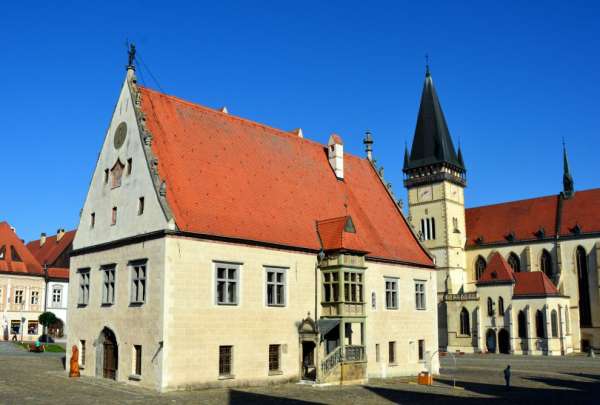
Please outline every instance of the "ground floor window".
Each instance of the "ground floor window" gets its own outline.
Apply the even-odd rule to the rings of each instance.
[[[389,342],[389,350],[388,348],[389,362],[391,364],[395,364],[396,362],[396,343],[394,340],[393,342]]]
[[[232,366],[233,346],[219,346],[219,375],[224,377],[231,376],[232,372]]]
[[[31,335],[37,335],[38,333],[38,321],[28,321],[28,334]]]
[[[425,358],[425,341],[423,340],[418,340],[418,357],[419,361],[423,361]]]
[[[82,366],[85,366],[86,360],[86,342],[85,340],[81,340],[80,342],[81,346],[80,361]]]
[[[380,362],[380,346],[381,345],[377,344],[376,343],[375,348],[376,362]]]
[[[14,334],[18,334],[20,333],[21,321],[19,320],[11,320],[11,332]]]
[[[518,316],[518,334],[519,338],[527,338],[527,327],[526,316],[524,312],[525,311],[519,311]]]
[[[280,345],[276,344],[272,345],[269,345],[268,359],[269,361],[269,372],[275,372],[280,371]]]
[[[140,376],[142,375],[142,346],[140,345],[134,345],[134,374]]]

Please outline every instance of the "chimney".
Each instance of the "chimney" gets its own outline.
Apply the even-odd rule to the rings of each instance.
[[[47,237],[46,233],[41,233],[40,240],[40,247],[41,247],[45,244],[46,240],[46,235]]]
[[[293,133],[299,137],[299,138],[303,138],[303,132],[301,128],[296,128],[298,129],[295,129],[291,132]]]
[[[332,134],[329,138],[328,145],[328,156],[329,162],[331,166],[334,171],[337,178],[343,180],[344,176],[344,170],[343,165],[344,161],[343,156],[343,144],[342,140],[340,136],[336,134]]]
[[[65,233],[65,230],[62,228],[57,230],[56,238],[56,242],[59,242],[61,240]]]

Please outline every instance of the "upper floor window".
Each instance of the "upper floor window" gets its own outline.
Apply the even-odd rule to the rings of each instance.
[[[89,301],[90,276],[90,269],[78,269],[79,279],[79,291],[78,304],[83,306],[84,305],[88,305]]]
[[[124,166],[119,159],[117,161],[111,170],[112,183],[111,186],[112,188],[116,188],[121,186],[122,177],[124,169]]]
[[[31,305],[38,305],[39,303],[39,291],[35,290],[32,290],[31,293]]]
[[[103,281],[102,298],[102,305],[110,305],[114,304],[115,298],[115,265],[109,265],[107,266],[103,266],[101,269]]]
[[[217,263],[215,264],[216,270],[216,288],[217,304],[222,305],[238,305],[238,290],[240,266],[235,264]]]
[[[415,295],[416,309],[421,310],[425,310],[426,308],[425,282],[423,281],[416,281],[415,284]]]
[[[421,233],[423,240],[434,240],[436,239],[436,235],[435,218],[431,217],[432,218],[425,218],[421,219]]]
[[[499,315],[502,316],[503,316],[505,311],[504,306],[504,301],[502,297],[499,297],[498,299]]]
[[[520,260],[518,256],[513,252],[511,252],[508,257],[508,263],[511,267],[514,272],[519,272],[521,271],[520,264]]]
[[[485,270],[487,265],[485,260],[482,256],[478,256],[478,257],[475,263],[475,280],[479,280],[483,274]]]
[[[339,302],[339,272],[323,272],[323,302]]]
[[[345,302],[362,303],[363,301],[363,294],[362,273],[356,272],[350,272],[346,271],[344,274],[344,296]]]
[[[24,290],[20,289],[16,289],[18,290],[15,290],[15,304],[23,304],[24,302],[23,295],[24,297]]]
[[[487,310],[488,316],[493,316],[494,314],[494,305],[493,300],[489,297],[488,296],[487,303]]]
[[[463,335],[469,336],[471,335],[470,328],[470,316],[468,310],[465,308],[463,308],[460,313],[460,334]]]
[[[146,278],[147,280],[146,271],[146,260],[141,260],[130,263],[131,275],[131,291],[130,302],[133,304],[140,304],[145,302],[146,290]]]
[[[545,273],[548,278],[552,280],[553,276],[553,269],[552,258],[550,254],[545,248],[542,252],[540,259],[540,269]]]
[[[52,302],[53,306],[60,306],[62,302],[62,288],[59,286],[54,286],[52,292]]]
[[[286,288],[286,269],[280,268],[266,268],[266,282],[267,304],[269,306],[284,306],[286,302],[285,292]]]
[[[386,309],[398,309],[398,279],[390,278],[385,279],[386,303]]]

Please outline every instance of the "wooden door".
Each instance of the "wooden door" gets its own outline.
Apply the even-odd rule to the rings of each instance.
[[[104,341],[104,353],[103,374],[103,378],[116,379],[117,359],[116,352],[116,348],[113,342],[109,341]]]

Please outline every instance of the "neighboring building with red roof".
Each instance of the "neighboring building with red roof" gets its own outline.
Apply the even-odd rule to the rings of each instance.
[[[228,386],[310,379],[322,382],[363,381],[370,377],[416,375],[430,362],[433,372],[438,371],[437,317],[435,267],[431,256],[415,235],[372,160],[345,153],[341,135],[331,135],[326,145],[304,138],[301,131],[283,131],[136,85],[134,69],[130,67],[110,124],[84,204],[71,255],[71,277],[68,345],[78,345],[87,358],[83,374],[93,376],[100,369],[105,377],[162,390],[196,386]]]
[[[423,243],[435,257],[438,268],[439,340],[441,349],[467,351],[492,350],[480,334],[494,336],[493,342],[504,342],[494,346],[492,352],[500,347],[514,353],[551,354],[586,351],[591,347],[600,348],[600,297],[596,275],[600,273],[600,189],[575,190],[566,151],[563,144],[563,191],[555,195],[465,209],[466,166],[460,148],[456,152],[429,70],[426,77],[411,151],[406,149],[403,169],[408,193],[410,218]],[[536,342],[525,340],[499,320],[486,331],[465,332],[460,316],[463,312],[479,318],[470,323],[482,326],[486,319],[476,309],[487,305],[482,298],[482,289],[489,290],[488,283],[497,285],[501,282],[515,286],[515,292],[505,287],[507,294],[503,300],[532,298],[537,294],[560,304],[558,337],[551,336],[542,350]],[[514,274],[508,276],[497,262],[500,256],[513,270]],[[528,313],[527,324],[534,324],[533,314]],[[496,274],[484,271],[493,264]],[[558,291],[559,296],[550,299],[552,290]],[[497,277],[493,280],[485,279],[493,275]]]

